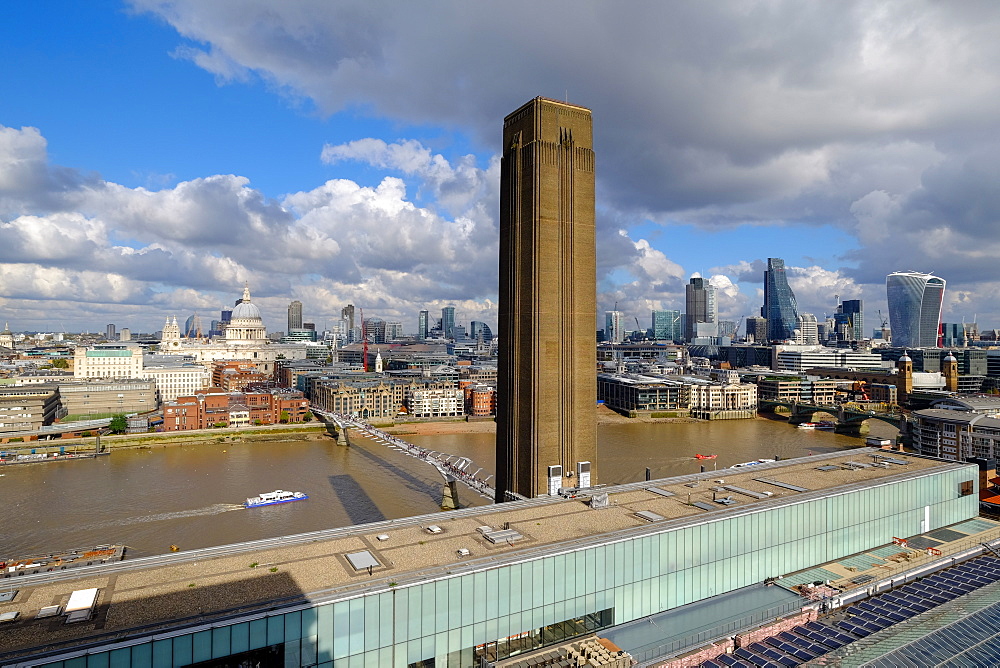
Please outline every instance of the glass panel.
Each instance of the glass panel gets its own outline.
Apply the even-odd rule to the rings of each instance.
[[[110,659],[107,651],[96,654],[87,656],[86,664],[88,668],[109,668]],[[169,668],[169,663],[165,665]]]
[[[208,630],[193,634],[193,652],[192,657],[194,662],[206,661],[212,658],[212,632]],[[114,660],[112,657],[112,664],[114,664]]]
[[[131,666],[134,668],[150,668],[152,665],[152,647],[151,643],[145,643],[131,647]]]
[[[263,619],[253,620],[249,622],[249,643],[250,649],[258,649],[268,645],[267,638],[267,618]],[[176,654],[176,644],[175,646],[175,656]]]
[[[153,668],[172,668],[172,639],[153,641]],[[94,666],[88,662],[88,668],[104,668],[102,667]]]
[[[295,611],[283,615],[284,619],[284,641],[287,642],[301,638],[301,611]]]
[[[248,651],[249,647],[249,623],[242,623],[231,626],[231,633],[230,641],[231,645],[231,651],[233,654]]]
[[[335,603],[333,617],[334,631],[333,635],[334,657],[335,660],[347,656],[350,652],[349,640],[350,632],[350,601]]]
[[[212,630],[212,658],[218,658],[230,655],[232,653],[230,647],[231,628],[229,626],[218,628]]]
[[[350,622],[349,631],[349,644],[348,655],[361,654],[364,650],[364,627],[365,623],[364,608],[364,599],[354,599],[349,602],[349,618]]]
[[[181,636],[173,639],[173,666],[181,666],[189,664],[193,662],[192,651],[192,636]]]
[[[334,635],[333,626],[333,605],[325,605],[317,608],[317,637],[318,645],[317,649],[318,653],[317,660],[320,662],[330,662],[333,658],[333,639]]]
[[[364,599],[365,632],[364,647],[365,652],[377,649],[379,644],[379,626],[380,619],[379,612],[380,598],[377,596],[369,596]]]
[[[284,622],[283,615],[279,615],[272,617],[268,617],[266,621],[267,625],[267,645],[279,644],[284,642]]]

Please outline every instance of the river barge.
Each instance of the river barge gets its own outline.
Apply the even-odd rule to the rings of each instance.
[[[110,544],[61,552],[7,559],[0,558],[0,577],[5,578],[16,576],[64,570],[77,567],[121,561],[124,557],[126,546],[119,544]]]

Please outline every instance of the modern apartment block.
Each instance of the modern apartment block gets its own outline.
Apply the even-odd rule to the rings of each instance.
[[[595,172],[591,111],[584,107],[537,96],[504,118],[501,171],[498,412],[497,421],[497,501],[507,500],[509,491],[526,498],[548,493],[555,477],[568,487],[577,483],[572,475],[580,462],[589,462],[592,482],[598,480],[596,433],[596,356],[594,340],[596,297]]]

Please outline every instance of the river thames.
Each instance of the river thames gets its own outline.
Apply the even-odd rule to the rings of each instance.
[[[130,557],[168,552],[171,545],[191,549],[436,512],[439,508],[442,480],[435,468],[371,440],[354,436],[351,447],[338,446],[332,439],[192,445],[121,451],[97,459],[7,466],[0,470],[0,492],[4,513],[0,559],[110,543],[126,544]],[[797,429],[781,421],[760,419],[710,422],[609,424],[598,426],[599,483],[619,483],[643,480],[647,466],[655,478],[686,474],[760,458],[789,458],[861,446],[861,440],[828,432]],[[495,436],[491,433],[400,436],[427,449],[473,458],[484,476],[493,471]],[[278,489],[307,492],[308,501],[247,510],[240,505],[246,497]],[[488,501],[460,485],[462,505],[482,505]],[[876,433],[895,433],[887,424],[872,426]],[[698,461],[694,454],[717,454],[716,460]]]

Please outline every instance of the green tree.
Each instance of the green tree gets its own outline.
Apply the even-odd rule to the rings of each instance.
[[[279,419],[280,423],[285,424],[289,423],[290,415],[286,410],[282,410]]]
[[[127,432],[128,422],[125,414],[119,413],[112,416],[109,426],[110,431],[115,434],[121,434]]]
[[[52,361],[51,365],[53,368],[68,369],[69,365],[68,361],[64,359],[57,359]]]

